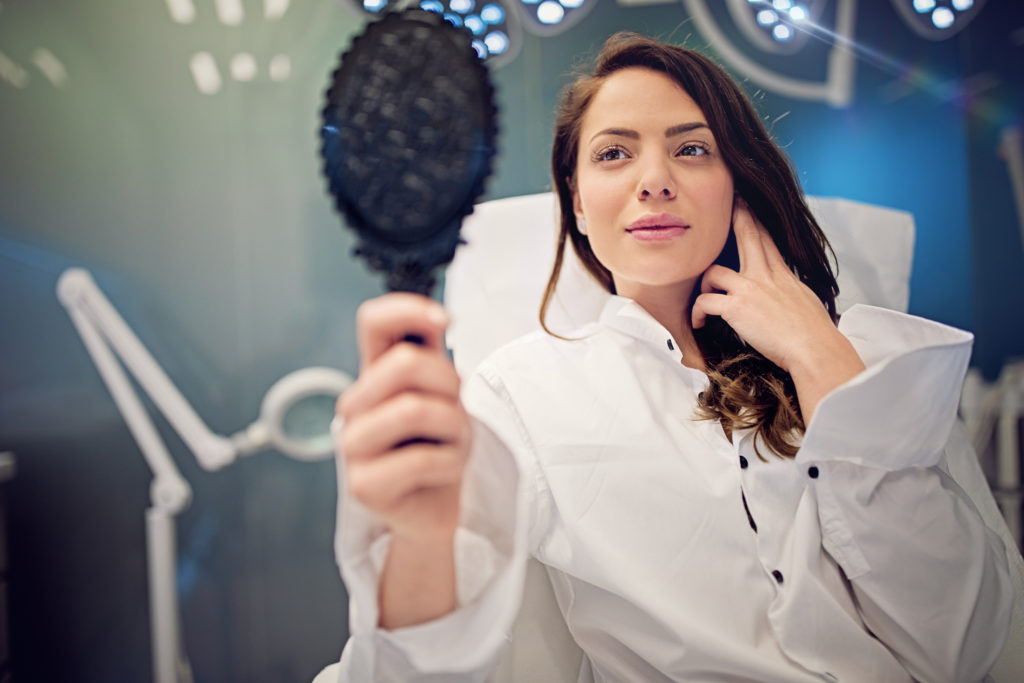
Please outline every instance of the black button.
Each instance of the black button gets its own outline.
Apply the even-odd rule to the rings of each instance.
[[[746,458],[740,454],[739,459],[740,467],[745,470],[748,466],[748,462]]]
[[[773,570],[772,575],[779,584],[783,583],[784,578],[782,573],[778,570]]]
[[[812,478],[816,479],[819,475],[819,469],[815,466],[811,466],[808,470],[808,475]]]
[[[674,346],[673,342],[671,338],[670,337],[667,341],[667,345],[669,350],[674,350]]]

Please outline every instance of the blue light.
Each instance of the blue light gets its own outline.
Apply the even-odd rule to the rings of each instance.
[[[472,46],[477,53],[477,55],[480,59],[484,59],[488,56],[488,52],[486,46],[483,41],[475,38],[472,42]]]
[[[365,10],[376,13],[383,9],[387,4],[389,0],[363,0],[363,6]]]
[[[789,12],[790,19],[796,22],[800,22],[806,20],[808,16],[807,10],[801,5],[795,5]]]
[[[792,38],[792,30],[784,24],[778,24],[771,30],[775,39],[781,42],[786,42]]]
[[[508,35],[500,31],[495,31],[488,34],[484,39],[486,46],[490,53],[495,55],[503,53],[508,49],[509,43]]]
[[[930,11],[935,8],[936,4],[935,0],[913,0],[913,5],[915,10],[919,13],[926,13]]]
[[[773,0],[772,5],[773,3],[774,8],[780,11],[785,11],[789,9],[792,5],[791,0]]]
[[[502,23],[506,17],[504,11],[500,6],[493,4],[488,4],[481,9],[480,16],[485,23],[492,25],[496,25]]]
[[[955,16],[952,10],[945,7],[942,7],[935,9],[931,16],[932,22],[937,28],[942,29],[947,28],[953,24],[955,20]]]
[[[473,10],[475,4],[474,0],[449,0],[449,6],[452,11],[462,14],[467,14]]]
[[[464,26],[469,29],[474,35],[482,35],[486,29],[486,25],[480,17],[476,15],[470,15],[464,18]]]
[[[540,22],[547,25],[553,25],[558,23],[564,18],[565,12],[564,8],[559,3],[552,0],[546,0],[537,7],[537,17]]]
[[[953,8],[959,11],[965,11],[971,8],[974,4],[973,0],[952,0],[952,4]]]
[[[527,5],[531,5],[536,4],[540,1],[538,0],[521,0],[522,3]]]
[[[462,18],[457,14],[448,12],[450,13],[444,13],[444,17],[447,22],[456,27],[462,26]]]
[[[561,5],[566,8],[573,9],[578,8],[583,5],[584,0],[559,0]]]
[[[444,13],[444,5],[438,0],[422,0],[420,3],[420,8],[427,11],[442,14]]]
[[[773,10],[760,10],[757,15],[757,20],[760,25],[765,26],[769,26],[775,24],[778,20],[778,16]]]

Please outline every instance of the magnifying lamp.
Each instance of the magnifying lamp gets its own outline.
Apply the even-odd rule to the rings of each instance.
[[[258,419],[229,438],[213,433],[203,422],[97,286],[90,274],[82,268],[69,268],[58,279],[57,293],[154,475],[150,490],[151,506],[146,512],[146,527],[154,680],[158,683],[189,683],[193,680],[181,638],[175,573],[176,559],[175,517],[191,502],[192,491],[174,463],[120,363],[119,358],[171,424],[205,470],[214,471],[223,468],[241,457],[270,447],[299,460],[310,461],[332,457],[332,441],[329,429],[337,396],[352,383],[349,375],[328,367],[309,367],[291,373],[278,380],[265,394]]]

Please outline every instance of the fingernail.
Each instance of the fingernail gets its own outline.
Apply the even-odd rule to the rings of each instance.
[[[432,323],[443,327],[447,326],[450,321],[450,316],[441,304],[434,304],[428,308],[426,313],[428,320]]]

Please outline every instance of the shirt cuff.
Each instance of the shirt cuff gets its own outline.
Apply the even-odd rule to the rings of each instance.
[[[972,334],[942,324],[886,309],[857,304],[842,316],[838,329],[850,340],[867,367],[863,372],[826,395],[817,407],[796,458],[796,463],[806,469],[813,463],[839,460],[888,471],[915,466],[932,466],[938,463],[955,417],[973,340]]]

